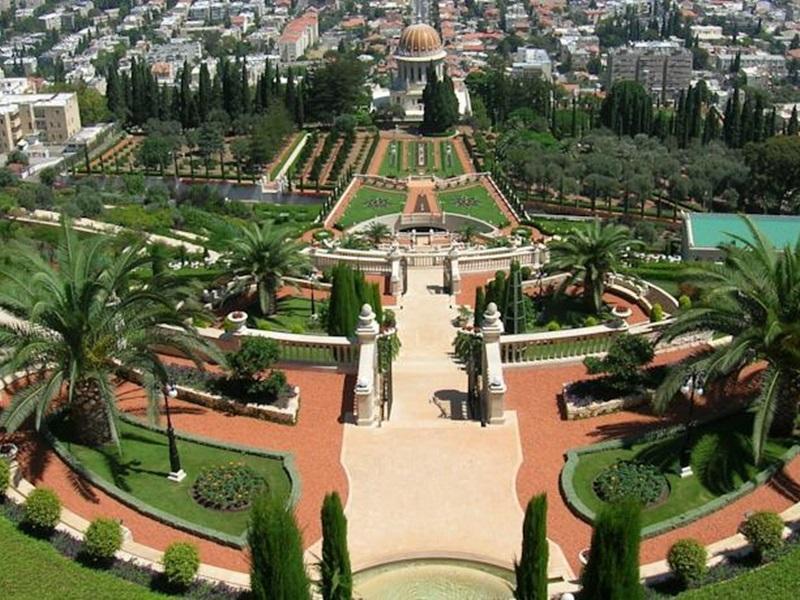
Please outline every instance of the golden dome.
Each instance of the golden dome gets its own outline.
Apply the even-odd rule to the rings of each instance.
[[[405,28],[401,34],[398,47],[398,54],[402,56],[422,56],[433,53],[437,53],[443,49],[442,43],[438,33],[434,28],[427,24],[421,23],[416,23]]]

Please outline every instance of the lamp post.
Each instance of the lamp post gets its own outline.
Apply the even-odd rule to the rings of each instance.
[[[680,388],[681,392],[689,399],[689,408],[686,421],[684,441],[680,461],[680,477],[683,478],[693,475],[693,471],[691,465],[691,444],[694,425],[695,393],[702,396],[704,392],[698,372],[693,370],[691,374]]]
[[[181,467],[174,431],[171,420],[171,414],[169,404],[169,398],[177,398],[177,389],[173,382],[166,385],[164,392],[165,406],[165,410],[167,421],[167,433],[169,449],[170,472],[167,479],[176,482],[180,482],[186,477],[186,473]]]

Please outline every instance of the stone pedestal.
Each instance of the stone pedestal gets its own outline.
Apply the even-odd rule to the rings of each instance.
[[[504,326],[499,312],[495,303],[490,303],[483,317],[481,328],[483,335],[484,348],[483,355],[483,408],[487,423],[492,424],[502,424],[504,420],[504,403],[507,387],[504,381],[502,369],[502,361],[500,349],[500,338],[504,331]]]
[[[374,312],[369,304],[364,304],[361,310],[356,334],[360,348],[357,379],[354,393],[357,413],[357,424],[360,426],[376,424],[378,418],[376,386],[377,364],[377,338],[379,331],[379,326],[376,321]]]

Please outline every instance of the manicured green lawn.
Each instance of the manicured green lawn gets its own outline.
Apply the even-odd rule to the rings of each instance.
[[[437,201],[442,212],[461,214],[471,216],[497,226],[506,223],[504,215],[489,193],[481,184],[437,193]]]
[[[434,161],[434,148],[432,142],[407,142],[406,145],[408,156],[408,173],[417,174],[430,174],[437,171]],[[425,148],[425,159],[424,166],[419,165],[418,160],[418,154],[420,146]]]
[[[687,592],[678,597],[683,600],[754,600],[759,599],[782,600],[794,600],[800,596],[800,548],[796,548],[768,565],[748,572],[728,581]]]
[[[137,600],[160,599],[169,597],[155,593],[106,573],[85,567],[62,556],[48,542],[34,539],[20,532],[5,517],[0,517],[0,553],[3,565],[0,569],[0,596],[12,600],[84,600],[88,598],[126,600]]]
[[[406,176],[407,172],[402,166],[402,160],[404,148],[403,142],[395,140],[390,142],[385,153],[378,173],[383,176],[394,177]]]
[[[442,177],[452,177],[460,175],[464,173],[464,168],[457,154],[453,145],[450,141],[439,142],[440,148],[440,164],[436,170],[436,174]]]
[[[248,511],[234,512],[218,511],[203,507],[191,498],[190,489],[202,468],[233,461],[245,463],[265,479],[271,491],[287,499],[291,490],[291,484],[280,460],[242,453],[178,439],[178,448],[183,468],[189,475],[179,484],[166,479],[169,469],[167,435],[122,421],[121,426],[122,456],[118,454],[116,447],[112,445],[97,449],[65,441],[66,448],[91,472],[150,506],[198,525],[236,536],[245,533],[249,516]],[[61,432],[58,437],[63,441],[66,436]]]
[[[399,191],[390,191],[363,185],[350,201],[344,214],[339,223],[341,227],[345,228],[374,217],[390,214],[402,213],[406,202],[406,193]]]
[[[256,317],[256,324],[259,329],[274,331],[280,331],[292,333],[303,333],[307,332],[324,333],[324,329],[320,326],[310,327],[311,307],[311,299],[303,297],[286,296],[278,300],[278,310],[276,314],[268,317]],[[319,312],[322,303],[317,296],[317,312]]]
[[[534,220],[534,226],[546,235],[556,235],[563,236],[575,230],[586,229],[592,222],[588,220],[577,220],[550,218],[538,218]]]
[[[658,466],[666,475],[671,491],[666,501],[644,510],[642,516],[642,526],[651,525],[698,507],[717,497],[734,490],[753,477],[759,470],[753,464],[749,442],[752,425],[752,414],[743,413],[696,428],[693,435],[694,441],[691,460],[695,475],[681,480],[678,474],[679,459],[685,438],[681,435],[663,440],[647,442],[626,448],[605,450],[587,454],[582,454],[574,474],[573,484],[577,494],[587,507],[596,512],[606,504],[595,493],[592,486],[594,480],[602,470],[618,460],[637,460]],[[771,440],[767,443],[762,468],[774,463],[792,444],[792,440]]]

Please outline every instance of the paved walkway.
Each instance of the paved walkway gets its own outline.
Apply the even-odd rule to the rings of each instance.
[[[466,376],[448,356],[456,329],[449,324],[456,314],[451,298],[434,285],[441,275],[439,269],[409,270],[409,288],[397,317],[403,348],[394,368],[394,404],[390,420],[378,428],[345,427],[341,460],[349,477],[350,495],[346,510],[349,521],[349,543],[354,569],[411,556],[467,557],[509,567],[520,551],[522,511],[517,500],[515,481],[522,458],[516,413],[508,413],[505,425],[482,429],[479,423],[465,419]],[[571,573],[558,547],[551,549],[551,576],[567,578]]]
[[[436,192],[432,179],[428,180],[413,180],[408,182],[408,192],[406,202],[404,209],[404,214],[412,214],[418,212],[428,212],[432,214],[440,214],[439,207],[436,198]],[[428,210],[417,211],[417,201],[420,196],[424,196],[427,200]]]

